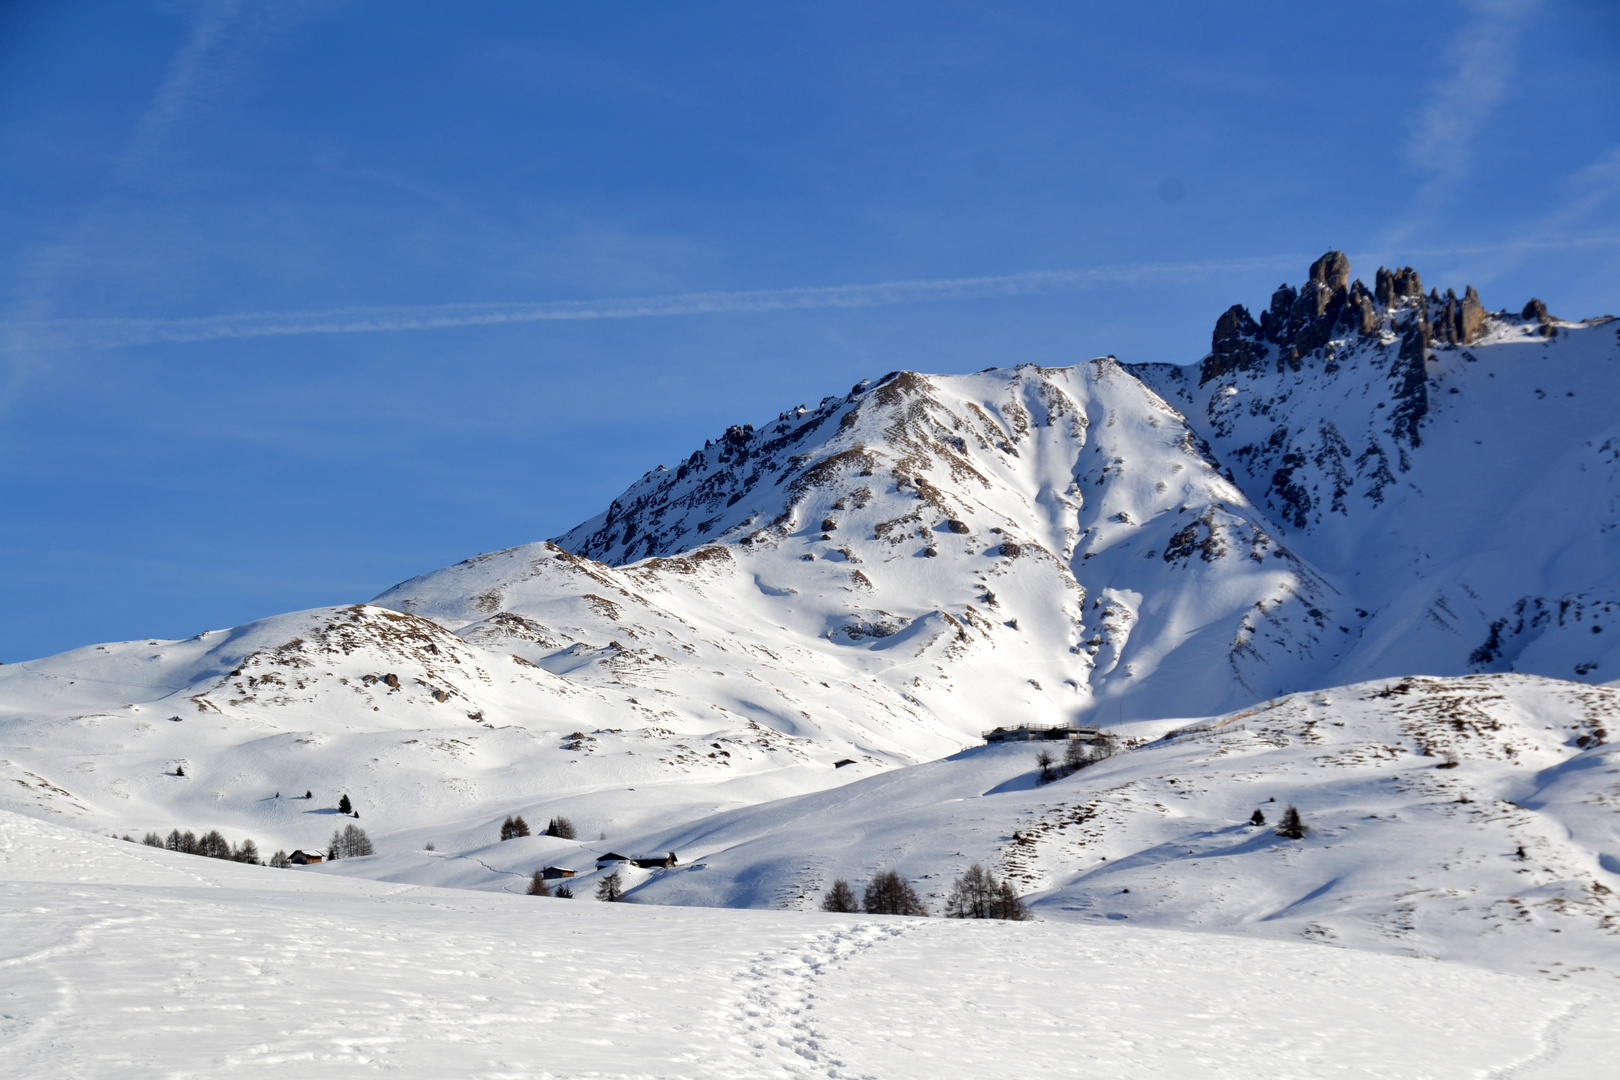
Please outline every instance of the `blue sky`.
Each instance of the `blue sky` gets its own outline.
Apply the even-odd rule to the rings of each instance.
[[[1416,265],[1429,285],[1478,287],[1488,307],[1519,307],[1534,293],[1569,318],[1620,310],[1620,14],[1612,4],[740,4],[13,3],[0,8],[0,661],[12,662],[102,640],[184,636],[295,608],[367,599],[396,581],[477,553],[554,535],[597,511],[645,469],[680,458],[731,423],[759,420],[899,367],[947,373],[1029,361],[1056,366],[1111,352],[1124,360],[1196,362],[1219,312],[1235,301],[1256,307],[1324,250],[1341,247],[1368,281],[1379,262]]]

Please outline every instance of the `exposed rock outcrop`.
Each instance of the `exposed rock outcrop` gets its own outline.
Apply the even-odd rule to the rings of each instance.
[[[1343,252],[1329,251],[1311,265],[1307,282],[1297,290],[1286,282],[1278,288],[1257,323],[1242,305],[1235,305],[1217,319],[1210,354],[1200,367],[1201,383],[1239,370],[1259,370],[1274,359],[1277,370],[1302,370],[1305,356],[1324,353],[1331,364],[1332,342],[1352,337],[1371,338],[1387,330],[1409,339],[1414,331],[1423,351],[1436,344],[1465,345],[1479,339],[1487,316],[1477,292],[1470,285],[1460,300],[1450,289],[1442,299],[1436,291],[1425,301],[1420,276],[1410,267],[1395,270],[1379,267],[1371,292],[1360,280],[1350,280],[1350,261]]]

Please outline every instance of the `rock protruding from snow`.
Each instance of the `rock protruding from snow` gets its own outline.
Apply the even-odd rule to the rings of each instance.
[[[1437,342],[1454,345],[1474,343],[1484,331],[1486,313],[1476,291],[1470,285],[1460,300],[1450,289],[1443,298],[1436,292],[1425,302],[1420,276],[1409,267],[1395,270],[1379,267],[1371,292],[1360,280],[1350,281],[1350,262],[1344,252],[1329,251],[1310,266],[1306,283],[1297,290],[1285,283],[1274,292],[1270,305],[1256,322],[1245,307],[1236,304],[1217,320],[1210,353],[1200,366],[1201,383],[1235,371],[1258,371],[1274,359],[1277,370],[1299,370],[1306,358],[1315,357],[1331,368],[1333,358],[1331,344],[1337,338],[1369,339],[1388,329],[1413,343],[1407,352],[1415,357]],[[1409,426],[1421,418],[1421,409],[1410,410]]]

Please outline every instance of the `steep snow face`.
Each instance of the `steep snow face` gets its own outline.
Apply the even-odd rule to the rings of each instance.
[[[818,621],[789,628],[844,644],[875,643],[902,632],[954,635],[957,654],[974,647],[975,678],[1003,679],[994,716],[999,722],[1009,702],[1041,700],[1053,719],[1093,712],[1156,716],[1201,714],[1297,684],[1345,646],[1330,613],[1332,595],[1312,568],[1279,543],[1179,412],[1109,357],[1066,369],[1024,367],[950,378],[902,372],[756,430],[737,428],[675,469],[648,473],[603,514],[557,540],[562,547],[612,562],[721,542],[768,596],[780,622],[814,607]],[[918,682],[946,676],[953,664],[938,664]],[[865,601],[858,611],[829,586]]]
[[[1293,338],[1276,332],[1277,316],[1262,329],[1239,308],[1222,317],[1211,354],[1198,368],[1144,367],[1133,370],[1183,410],[1290,547],[1329,579],[1337,596],[1336,631],[1351,648],[1315,678],[1326,685],[1397,674],[1517,670],[1594,682],[1620,677],[1620,458],[1620,321],[1557,321],[1535,300],[1519,315],[1484,313],[1471,289],[1463,301],[1423,295],[1414,271],[1381,272],[1376,299],[1361,288],[1359,305],[1328,309]],[[1272,306],[1297,313],[1300,303],[1285,286]]]

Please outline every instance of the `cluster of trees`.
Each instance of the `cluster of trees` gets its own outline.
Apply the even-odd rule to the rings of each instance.
[[[986,870],[976,862],[960,877],[956,879],[946,902],[946,917],[954,918],[996,919],[1022,921],[1029,917],[1010,880],[999,879],[993,871]]]
[[[835,880],[824,895],[820,909],[830,912],[925,916],[929,913],[911,883],[892,870],[877,872],[868,883],[858,906],[854,890],[844,878]],[[1027,913],[1010,881],[1003,880],[976,863],[955,881],[946,902],[946,918],[986,918],[1020,920],[1027,918]]]
[[[500,840],[502,841],[531,835],[530,827],[520,815],[510,815],[503,822],[500,829]],[[576,839],[576,828],[569,818],[561,816],[551,817],[543,835],[567,839]]]
[[[1305,825],[1299,812],[1295,806],[1289,805],[1284,812],[1275,830],[1275,835],[1295,840],[1303,839],[1309,831],[1309,827]],[[1249,820],[1249,824],[1254,827],[1265,826],[1267,820],[1262,810],[1256,809]]]
[[[141,842],[145,845],[183,853],[249,864],[285,868],[292,865],[288,853],[279,849],[266,863],[261,860],[258,848],[252,839],[244,839],[234,848],[218,830],[210,830],[199,837],[189,830],[183,833],[176,828],[166,837],[156,832],[147,832]],[[351,824],[333,834],[327,856],[330,860],[374,855],[373,844],[364,830]],[[122,839],[133,842],[133,838],[126,834]]]
[[[218,830],[210,830],[199,837],[189,830],[182,833],[176,828],[166,838],[155,832],[145,833],[142,843],[146,845],[183,853],[257,865],[260,864],[259,852],[253,840],[245,838],[235,849]],[[133,840],[126,835],[125,840]]]
[[[543,871],[538,870],[533,873],[527,894],[531,896],[566,898],[573,898],[573,892],[571,886],[566,883],[561,884],[553,891],[543,875]]]
[[[1061,761],[1047,748],[1043,747],[1037,752],[1036,759],[1039,769],[1038,784],[1046,784],[1070,775],[1084,768],[1113,756],[1118,750],[1118,741],[1114,735],[1104,734],[1091,742],[1075,739],[1067,740]]]
[[[374,848],[365,831],[360,827],[350,824],[339,830],[335,830],[331,840],[327,857],[330,860],[368,856],[374,854]]]

